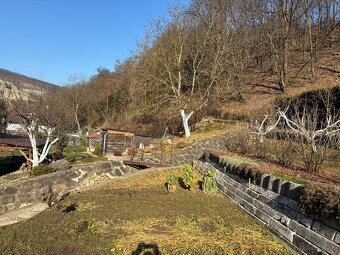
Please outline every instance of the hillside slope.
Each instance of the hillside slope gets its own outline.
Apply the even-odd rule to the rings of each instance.
[[[37,95],[55,91],[59,89],[60,87],[56,85],[43,81],[13,72],[5,69],[0,68],[0,98],[8,101],[21,99],[26,101],[29,100],[34,99]]]
[[[291,62],[289,66],[288,75],[290,78],[290,83],[285,92],[283,93],[278,89],[277,80],[277,75],[269,71],[264,68],[261,70],[255,69],[250,71],[249,83],[247,85],[247,92],[244,97],[244,102],[232,101],[220,107],[221,117],[228,119],[244,119],[248,120],[259,117],[262,118],[262,116],[273,108],[274,102],[278,97],[295,96],[307,91],[340,86],[340,47],[333,48],[324,49],[321,53],[318,61],[315,66],[315,77],[313,82],[308,72],[309,70],[307,65],[301,72],[300,70],[304,65],[301,55],[302,53],[298,51],[290,56]]]

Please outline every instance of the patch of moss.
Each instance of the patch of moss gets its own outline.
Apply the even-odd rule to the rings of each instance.
[[[309,183],[307,180],[305,180],[298,178],[294,176],[291,176],[279,173],[275,173],[271,175],[275,177],[276,177],[285,181],[289,181],[299,184],[305,185]]]
[[[53,169],[49,166],[45,164],[41,164],[37,166],[32,169],[32,174],[33,176],[37,176],[50,173],[53,172]]]
[[[72,153],[77,153],[86,152],[86,147],[81,145],[77,145],[79,146],[68,146],[63,148],[63,152],[67,154]]]
[[[258,165],[257,161],[253,160],[253,159],[241,157],[231,156],[223,156],[222,158],[221,156],[221,161],[230,164],[239,165],[244,164],[248,164],[254,166],[258,166]]]

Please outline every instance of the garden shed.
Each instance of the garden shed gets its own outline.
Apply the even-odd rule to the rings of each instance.
[[[125,131],[113,130],[107,129],[103,129],[102,131],[103,143],[102,149],[103,153],[108,154],[112,154],[116,156],[120,156],[125,153],[130,149],[133,144],[133,142],[135,134],[131,132]]]

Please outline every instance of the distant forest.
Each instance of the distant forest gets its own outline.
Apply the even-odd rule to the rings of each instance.
[[[220,107],[234,101],[243,102],[245,93],[251,93],[251,83],[258,72],[275,78],[272,86],[278,91],[284,93],[295,81],[296,77],[303,74],[306,80],[306,84],[311,83],[318,79],[316,66],[327,50],[339,50],[339,1],[333,0],[191,0],[189,5],[185,7],[180,5],[169,7],[167,17],[152,21],[142,41],[138,42],[138,50],[127,59],[117,64],[113,71],[98,67],[97,74],[88,80],[73,79],[66,87],[42,99],[35,107],[41,106],[39,111],[46,115],[46,119],[52,119],[66,130],[80,130],[87,125],[94,127],[109,127],[145,130],[154,135],[161,134],[167,126],[172,133],[179,133],[185,118],[192,124],[197,122]]]

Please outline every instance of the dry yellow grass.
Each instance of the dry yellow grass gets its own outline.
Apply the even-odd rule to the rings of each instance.
[[[50,211],[45,211],[28,221],[0,228],[0,254],[5,255],[10,254],[41,255],[55,254],[90,255],[96,254],[105,255],[143,254],[138,252],[144,248],[144,252],[157,249],[162,255],[173,254],[183,255],[230,254],[251,254],[255,255],[272,254],[291,254],[282,243],[275,240],[271,233],[257,223],[222,194],[207,194],[198,189],[198,182],[191,192],[180,188],[174,193],[167,192],[164,183],[170,169],[165,171],[145,173],[114,180],[102,186],[72,195]],[[75,210],[65,213],[64,209],[71,204],[77,205]],[[203,177],[196,171],[195,176],[197,181]],[[181,169],[175,169],[176,173],[181,177]]]

